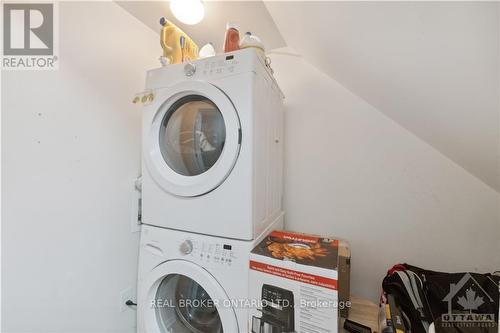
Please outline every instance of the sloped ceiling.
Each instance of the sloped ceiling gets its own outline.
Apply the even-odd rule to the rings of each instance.
[[[269,49],[277,48],[285,46],[284,41],[274,22],[262,1],[205,1],[205,18],[198,25],[185,25],[175,19],[170,10],[168,1],[116,1],[116,3],[156,32],[159,33],[161,28],[158,20],[163,16],[172,21],[191,37],[200,47],[206,43],[212,42],[218,52],[222,52],[226,22],[234,22],[238,24],[242,33],[249,31],[260,37]],[[161,54],[160,46],[157,54]]]
[[[266,5],[287,44],[313,64],[413,133],[430,144],[484,182],[499,191],[499,51],[498,2],[471,3],[463,2],[281,2],[265,1]]]

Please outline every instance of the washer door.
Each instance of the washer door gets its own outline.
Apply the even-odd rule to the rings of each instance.
[[[145,324],[148,332],[174,333],[228,333],[239,332],[236,316],[232,308],[227,304],[231,304],[227,295],[223,289],[213,276],[204,269],[197,265],[185,260],[171,260],[160,265],[152,271],[147,284],[151,286],[148,292],[148,305],[145,312]]]
[[[155,181],[165,190],[174,195],[190,197],[202,195],[218,187],[227,177],[231,171],[239,154],[241,139],[241,129],[239,119],[233,104],[225,94],[218,88],[206,82],[191,81],[181,83],[172,87],[157,91],[156,102],[148,107],[153,109],[154,115],[149,123],[144,125],[144,129],[150,131],[145,137],[145,144],[144,151],[146,164]]]

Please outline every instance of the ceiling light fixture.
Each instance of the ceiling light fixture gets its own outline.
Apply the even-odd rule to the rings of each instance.
[[[204,5],[201,0],[170,0],[170,9],[175,17],[181,22],[185,24],[192,25],[199,23],[203,19],[205,12]]]

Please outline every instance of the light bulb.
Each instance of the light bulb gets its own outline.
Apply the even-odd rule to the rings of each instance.
[[[205,12],[204,6],[201,0],[170,0],[170,8],[174,16],[181,22],[185,24],[192,25],[199,23],[203,19]]]

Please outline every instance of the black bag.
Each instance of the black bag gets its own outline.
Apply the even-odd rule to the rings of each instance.
[[[392,267],[383,281],[383,293],[393,295],[397,305],[406,320],[407,331],[414,333],[425,333],[429,331],[429,324],[434,323],[436,333],[445,332],[498,332],[500,276],[490,274],[468,273],[449,273],[430,271],[406,264],[402,264]]]

